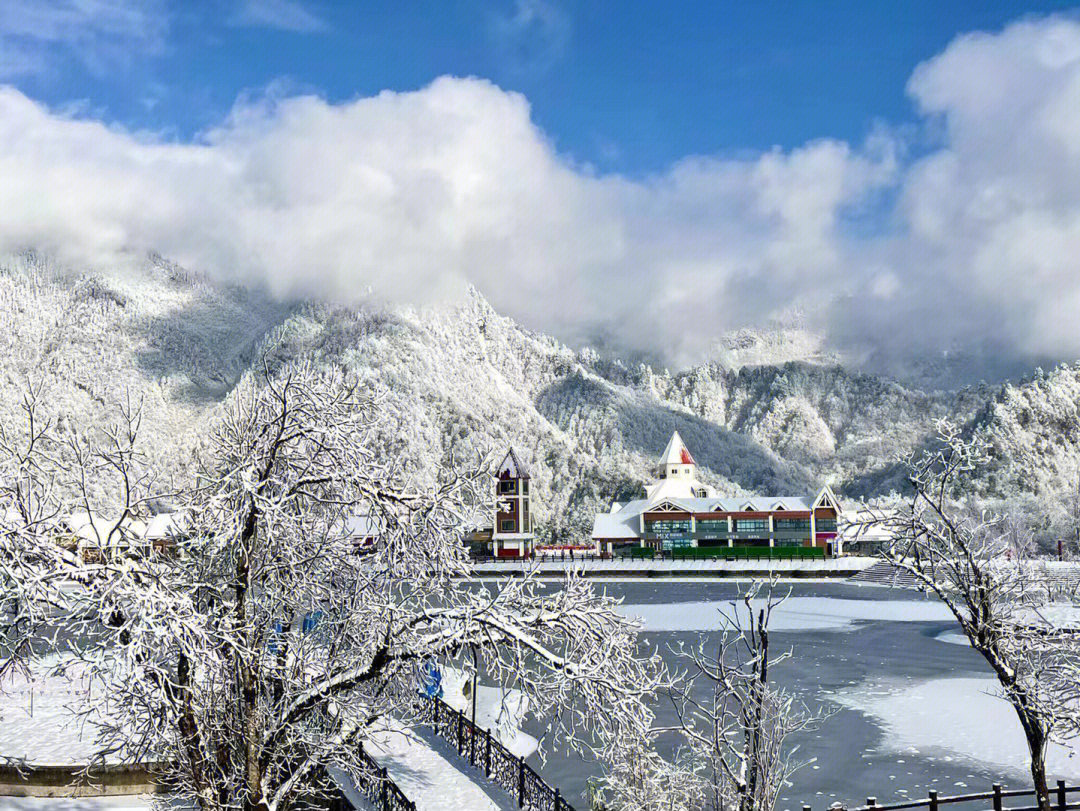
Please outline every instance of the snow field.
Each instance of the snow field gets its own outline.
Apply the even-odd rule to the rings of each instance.
[[[15,673],[0,685],[0,757],[22,760],[39,765],[63,765],[88,762],[97,752],[93,739],[94,729],[76,714],[95,702],[100,685],[92,684],[83,665],[70,657],[51,655],[34,664],[28,673]]]

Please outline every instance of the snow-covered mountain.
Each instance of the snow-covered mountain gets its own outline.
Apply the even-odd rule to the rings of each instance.
[[[346,366],[382,397],[388,416],[383,446],[424,474],[439,459],[499,453],[512,443],[534,468],[536,516],[543,532],[565,537],[585,531],[595,510],[638,492],[673,429],[679,429],[710,482],[733,495],[752,492],[771,494],[805,492],[827,482],[850,497],[878,497],[904,486],[897,458],[931,439],[934,419],[948,415],[989,437],[997,460],[979,481],[980,494],[995,498],[1063,498],[1076,489],[1080,443],[1080,367],[1064,367],[1011,384],[926,393],[882,378],[845,369],[814,340],[799,332],[739,333],[713,362],[675,373],[603,357],[589,349],[574,351],[553,338],[529,332],[497,313],[475,292],[456,304],[423,310],[373,306],[348,309],[313,303],[281,304],[254,290],[221,286],[158,258],[91,275],[60,272],[31,254],[0,261],[0,423],[10,429],[28,381],[36,381],[58,414],[75,425],[108,420],[109,406],[128,396],[141,399],[154,462],[164,478],[186,478],[202,426],[274,335],[275,353]]]

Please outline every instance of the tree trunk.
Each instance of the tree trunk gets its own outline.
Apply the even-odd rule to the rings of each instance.
[[[1031,773],[1037,797],[1037,805],[1041,811],[1051,811],[1051,804],[1047,781],[1045,759],[1046,741],[1038,732],[1028,736],[1028,743],[1031,755]]]

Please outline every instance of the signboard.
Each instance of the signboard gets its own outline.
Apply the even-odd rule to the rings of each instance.
[[[425,698],[443,697],[442,674],[435,660],[429,660],[417,666],[417,674],[418,692]]]

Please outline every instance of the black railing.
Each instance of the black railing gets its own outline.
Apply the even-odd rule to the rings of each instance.
[[[926,798],[882,805],[873,797],[868,797],[866,805],[852,808],[844,807],[844,811],[907,811],[911,809],[925,809],[936,811],[943,805],[964,804],[978,804],[977,808],[986,809],[986,802],[991,802],[988,811],[1039,811],[1037,792],[1033,789],[1019,790],[1003,790],[1001,784],[994,784],[990,792],[940,797],[936,791],[930,790]],[[1075,798],[1070,802],[1069,795],[1080,793],[1080,786],[1066,786],[1065,781],[1059,780],[1055,788],[1050,789],[1050,803],[1053,811],[1069,811],[1073,809],[1080,809],[1080,802]],[[1006,800],[1030,798],[1034,804],[1026,805],[1005,805]],[[811,811],[811,806],[803,804],[802,811]],[[838,808],[838,804],[834,804],[831,808]]]
[[[389,776],[387,770],[379,765],[360,745],[359,750],[359,757],[364,767],[363,777],[356,783],[356,789],[372,806],[377,811],[416,811],[416,804],[407,798],[405,794]],[[341,790],[331,805],[331,811],[347,811],[354,808]]]
[[[561,795],[559,790],[548,785],[532,767],[521,757],[516,756],[507,749],[487,730],[477,727],[463,714],[436,697],[427,701],[429,720],[435,734],[455,747],[457,751],[472,767],[483,771],[484,777],[499,786],[518,802],[518,808],[526,808],[530,811],[574,811],[573,807]]]

